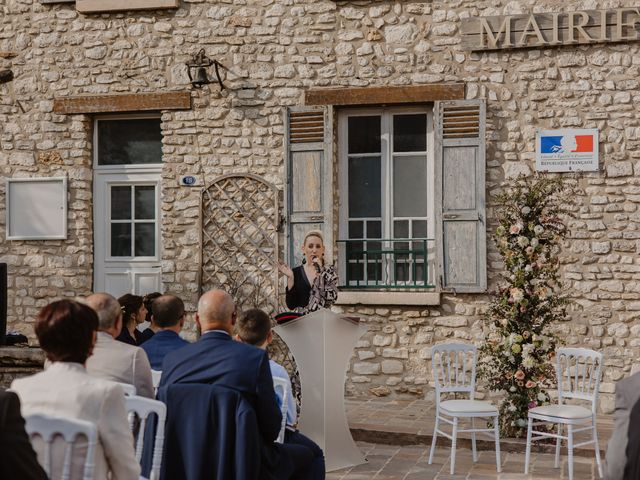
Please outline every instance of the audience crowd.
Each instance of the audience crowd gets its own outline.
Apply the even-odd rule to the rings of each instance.
[[[117,299],[106,293],[96,293],[78,301],[61,300],[50,303],[40,311],[35,324],[35,333],[46,356],[45,370],[32,376],[14,380],[9,391],[0,391],[0,478],[47,479],[42,467],[44,446],[41,438],[27,438],[24,418],[39,414],[88,421],[95,425],[98,433],[93,478],[100,480],[136,480],[142,477],[140,463],[136,458],[134,439],[125,404],[125,390],[133,386],[138,397],[156,398],[152,369],[161,374],[156,396],[168,408],[160,479],[181,479],[323,479],[325,475],[324,455],[320,447],[296,430],[297,413],[289,376],[284,368],[268,358],[266,348],[272,340],[271,319],[261,310],[249,310],[240,318],[232,297],[220,289],[204,293],[199,301],[195,317],[201,336],[194,344],[180,337],[186,315],[183,301],[174,295],[150,294],[144,297],[128,294]],[[71,463],[71,478],[81,478],[88,446],[85,438],[75,443]],[[62,445],[53,444],[50,478],[59,478],[65,454]],[[286,429],[283,443],[276,442],[283,424],[281,410],[282,403],[287,402]],[[288,387],[285,396],[274,388],[274,377],[283,379]],[[147,425],[146,434],[140,427],[139,435],[152,436],[158,425]]]

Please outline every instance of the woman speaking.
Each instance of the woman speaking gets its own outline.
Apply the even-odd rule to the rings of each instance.
[[[337,274],[334,265],[327,265],[324,258],[325,250],[323,237],[320,231],[313,230],[307,233],[304,239],[302,248],[303,256],[302,264],[292,269],[281,262],[278,267],[280,272],[287,277],[286,302],[288,308],[303,315],[323,308],[330,308],[337,298]]]

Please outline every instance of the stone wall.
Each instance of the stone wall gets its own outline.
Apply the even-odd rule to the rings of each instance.
[[[43,369],[45,358],[43,351],[38,348],[12,347],[4,346],[0,348],[0,388],[9,388],[14,379],[31,375],[40,371]]]
[[[640,44],[634,43],[476,53],[459,50],[462,17],[558,10],[558,2],[525,0],[375,1],[340,2],[308,0],[226,0],[222,2],[183,0],[178,11],[82,15],[70,4],[41,4],[35,0],[10,0],[0,5],[0,51],[16,52],[15,59],[0,58],[0,68],[12,68],[16,77],[12,84],[0,85],[0,168],[5,178],[66,173],[70,180],[69,239],[64,241],[5,242],[5,186],[0,185],[0,260],[9,263],[9,326],[33,337],[30,325],[39,307],[56,297],[88,294],[92,281],[92,149],[90,116],[60,116],[52,112],[52,100],[60,96],[190,89],[184,64],[200,47],[227,67],[223,92],[215,84],[192,92],[193,110],[162,113],[164,167],[162,175],[163,281],[166,290],[182,296],[192,312],[198,295],[199,221],[199,189],[178,187],[177,177],[194,173],[204,185],[222,173],[251,171],[284,188],[283,107],[302,104],[303,93],[308,87],[408,85],[455,81],[465,82],[467,97],[487,99],[487,218],[492,218],[492,200],[504,178],[532,171],[536,128],[599,128],[602,171],[571,177],[577,194],[566,201],[572,206],[571,233],[563,248],[563,275],[566,290],[573,299],[569,321],[557,327],[567,344],[589,346],[605,352],[606,360],[602,407],[612,410],[614,381],[629,374],[640,351],[640,289],[638,281],[640,266],[640,181],[640,117],[634,106],[639,99]],[[362,394],[377,386],[387,387],[393,395],[428,393],[430,345],[443,339],[458,339],[480,342],[484,336],[481,315],[488,299],[481,295],[443,295],[441,306],[425,308],[390,306],[371,308],[341,307],[346,311],[363,316],[370,330],[358,346],[349,375],[348,391]],[[630,0],[568,0],[561,5],[568,10],[635,6]],[[500,265],[493,246],[489,245],[490,286],[495,286]]]

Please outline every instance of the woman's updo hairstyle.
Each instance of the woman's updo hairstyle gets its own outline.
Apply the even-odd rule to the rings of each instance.
[[[118,298],[118,301],[121,306],[123,317],[123,326],[128,325],[131,320],[132,316],[139,311],[143,304],[143,297],[136,295],[130,294],[126,294]]]

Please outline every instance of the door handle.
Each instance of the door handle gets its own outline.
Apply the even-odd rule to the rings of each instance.
[[[443,219],[448,219],[446,220],[455,219],[459,217],[459,215],[457,214],[443,214]]]

